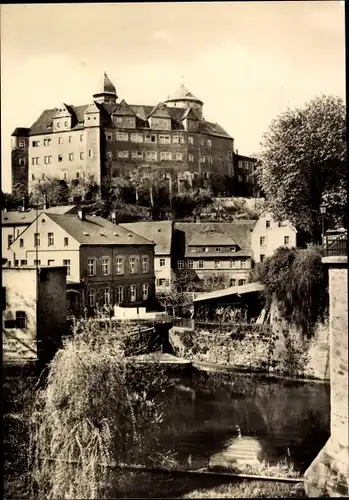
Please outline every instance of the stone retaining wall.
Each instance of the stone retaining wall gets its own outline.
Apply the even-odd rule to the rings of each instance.
[[[230,331],[206,331],[202,329],[197,331],[185,328],[173,327],[169,333],[170,341],[175,355],[189,360],[193,362],[206,362],[233,367],[281,374],[286,376],[327,379],[329,372],[328,325],[318,325],[312,339],[303,339],[299,332],[289,327],[279,318],[274,318],[273,325],[259,325],[255,324],[241,325],[231,325]]]

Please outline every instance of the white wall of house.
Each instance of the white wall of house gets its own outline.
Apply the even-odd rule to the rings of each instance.
[[[4,361],[8,360],[23,359],[32,360],[36,359],[37,354],[36,343],[37,321],[36,313],[37,307],[37,275],[35,269],[24,269],[2,268],[2,285],[4,292],[3,316],[2,324],[3,330],[3,345]],[[25,327],[11,327],[10,323],[15,321],[17,312],[25,313]]]
[[[156,255],[154,259],[154,265],[156,284],[156,294],[169,293],[171,290],[171,255]]]
[[[272,255],[278,247],[296,247],[297,243],[297,230],[287,221],[280,223],[273,220],[271,214],[267,213],[262,215],[256,223],[251,234],[251,243],[254,261],[259,262],[264,258]]]
[[[9,241],[13,241],[30,225],[26,226],[8,225],[3,224],[1,230],[2,228],[2,258],[6,258],[7,260],[11,260],[12,256],[12,252],[9,247]],[[10,240],[9,239],[10,236]]]
[[[41,213],[36,222],[35,220],[12,244],[10,248],[11,252],[11,259],[12,266],[16,265],[23,266],[27,265],[30,266],[35,265],[35,261],[38,260],[40,265],[62,266],[66,260],[70,261],[70,274],[67,273],[67,281],[80,282],[80,265],[79,250],[80,246],[78,242],[47,216]],[[36,248],[34,244],[34,236],[36,232],[40,235],[40,245]],[[53,233],[53,242],[49,240],[49,233]]]

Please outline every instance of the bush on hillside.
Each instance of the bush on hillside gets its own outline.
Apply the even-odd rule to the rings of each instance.
[[[301,329],[304,334],[311,335],[317,322],[323,319],[328,309],[328,279],[327,272],[321,261],[323,252],[321,247],[311,246],[305,249],[288,248],[282,247],[278,248],[274,254],[255,266],[251,279],[253,281],[259,281],[265,285],[265,293],[268,305],[275,298],[280,312],[285,320]]]

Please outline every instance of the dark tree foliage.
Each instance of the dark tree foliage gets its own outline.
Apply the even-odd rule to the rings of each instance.
[[[304,108],[289,110],[279,116],[272,122],[268,132],[264,135],[259,162],[259,178],[271,211],[276,220],[289,220],[295,227],[310,234],[314,242],[320,242],[321,226],[320,204],[325,200],[328,204],[328,225],[345,223],[347,199],[346,111],[345,105],[341,97],[323,96],[314,99],[307,103]]]
[[[272,300],[276,299],[280,312],[285,320],[301,329],[304,334],[311,335],[314,327],[318,321],[323,319],[328,310],[328,274],[321,261],[323,251],[321,247],[311,246],[305,249],[280,247],[272,256],[257,264],[253,271],[251,280],[260,282],[265,285],[266,300],[270,304]]]

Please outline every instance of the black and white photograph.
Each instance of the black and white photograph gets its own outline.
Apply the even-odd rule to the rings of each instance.
[[[3,479],[5,500],[265,498],[349,498],[347,163],[345,1],[334,0],[273,1],[50,3],[12,3],[0,5],[2,308]]]

